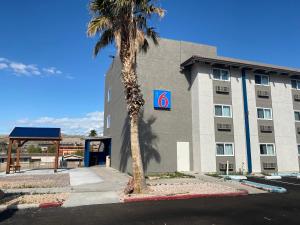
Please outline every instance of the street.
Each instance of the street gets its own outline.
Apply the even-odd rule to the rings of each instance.
[[[29,210],[11,211],[7,211],[0,214],[0,224],[11,224],[30,225],[34,224],[43,225],[72,225],[82,224],[87,225],[95,224],[100,225],[153,224],[159,224],[190,225],[195,224],[199,225],[214,224],[224,224],[228,225],[241,224],[257,225],[264,224],[300,224],[300,181],[294,178],[284,178],[279,181],[266,181],[258,179],[250,179],[287,188],[288,192],[284,194],[260,194],[237,197],[214,198],[152,202],[147,202],[123,204],[116,204],[100,205],[66,208],[33,209]]]

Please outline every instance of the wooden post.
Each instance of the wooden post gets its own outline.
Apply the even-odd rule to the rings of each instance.
[[[55,141],[57,142],[54,142],[56,146],[56,150],[55,161],[55,165],[54,172],[57,172],[58,167],[58,163],[59,153],[60,141]]]
[[[19,167],[20,165],[20,157],[21,143],[19,140],[17,143],[17,153],[16,162],[16,166]]]
[[[11,157],[12,147],[13,141],[9,139],[9,144],[7,154],[7,159],[6,170],[6,174],[9,174],[10,172]]]

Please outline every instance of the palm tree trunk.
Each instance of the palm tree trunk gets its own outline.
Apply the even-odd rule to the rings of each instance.
[[[130,134],[132,162],[133,178],[134,185],[133,189],[134,193],[141,193],[147,189],[144,173],[143,164],[142,160],[140,147],[139,142],[138,128],[139,114],[141,108],[144,104],[144,101],[138,83],[136,71],[135,66],[136,55],[134,50],[132,50],[132,45],[126,44],[121,48],[124,51],[120,51],[120,58],[122,62],[122,79],[125,90],[125,96],[127,103],[127,108],[130,119]]]
[[[134,193],[140,193],[144,192],[147,188],[144,173],[142,160],[141,155],[139,140],[138,127],[138,116],[136,115],[130,119],[130,124],[131,136],[130,134],[131,142],[132,163],[133,172],[134,186]]]

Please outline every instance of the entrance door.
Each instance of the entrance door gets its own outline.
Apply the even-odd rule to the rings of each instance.
[[[177,142],[177,171],[190,171],[190,155],[189,146],[189,142]]]

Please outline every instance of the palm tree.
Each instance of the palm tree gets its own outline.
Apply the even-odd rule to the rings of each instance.
[[[136,70],[136,58],[139,51],[146,52],[149,47],[148,38],[153,40],[156,45],[158,44],[158,35],[153,27],[148,26],[149,19],[155,14],[162,18],[164,14],[164,9],[155,6],[156,0],[91,0],[89,7],[93,16],[88,25],[87,34],[91,37],[99,34],[99,38],[95,46],[94,51],[95,57],[99,51],[108,45],[114,43],[117,49],[117,52],[122,64],[121,77],[124,88],[125,99],[127,104],[127,108],[130,120],[130,135],[133,176],[133,189],[134,193],[141,193],[147,189],[144,173],[140,149],[138,133],[138,121],[140,110],[144,104],[144,100],[138,82]]]
[[[97,131],[95,129],[91,129],[93,130],[90,130],[89,137],[96,137],[97,135]]]

